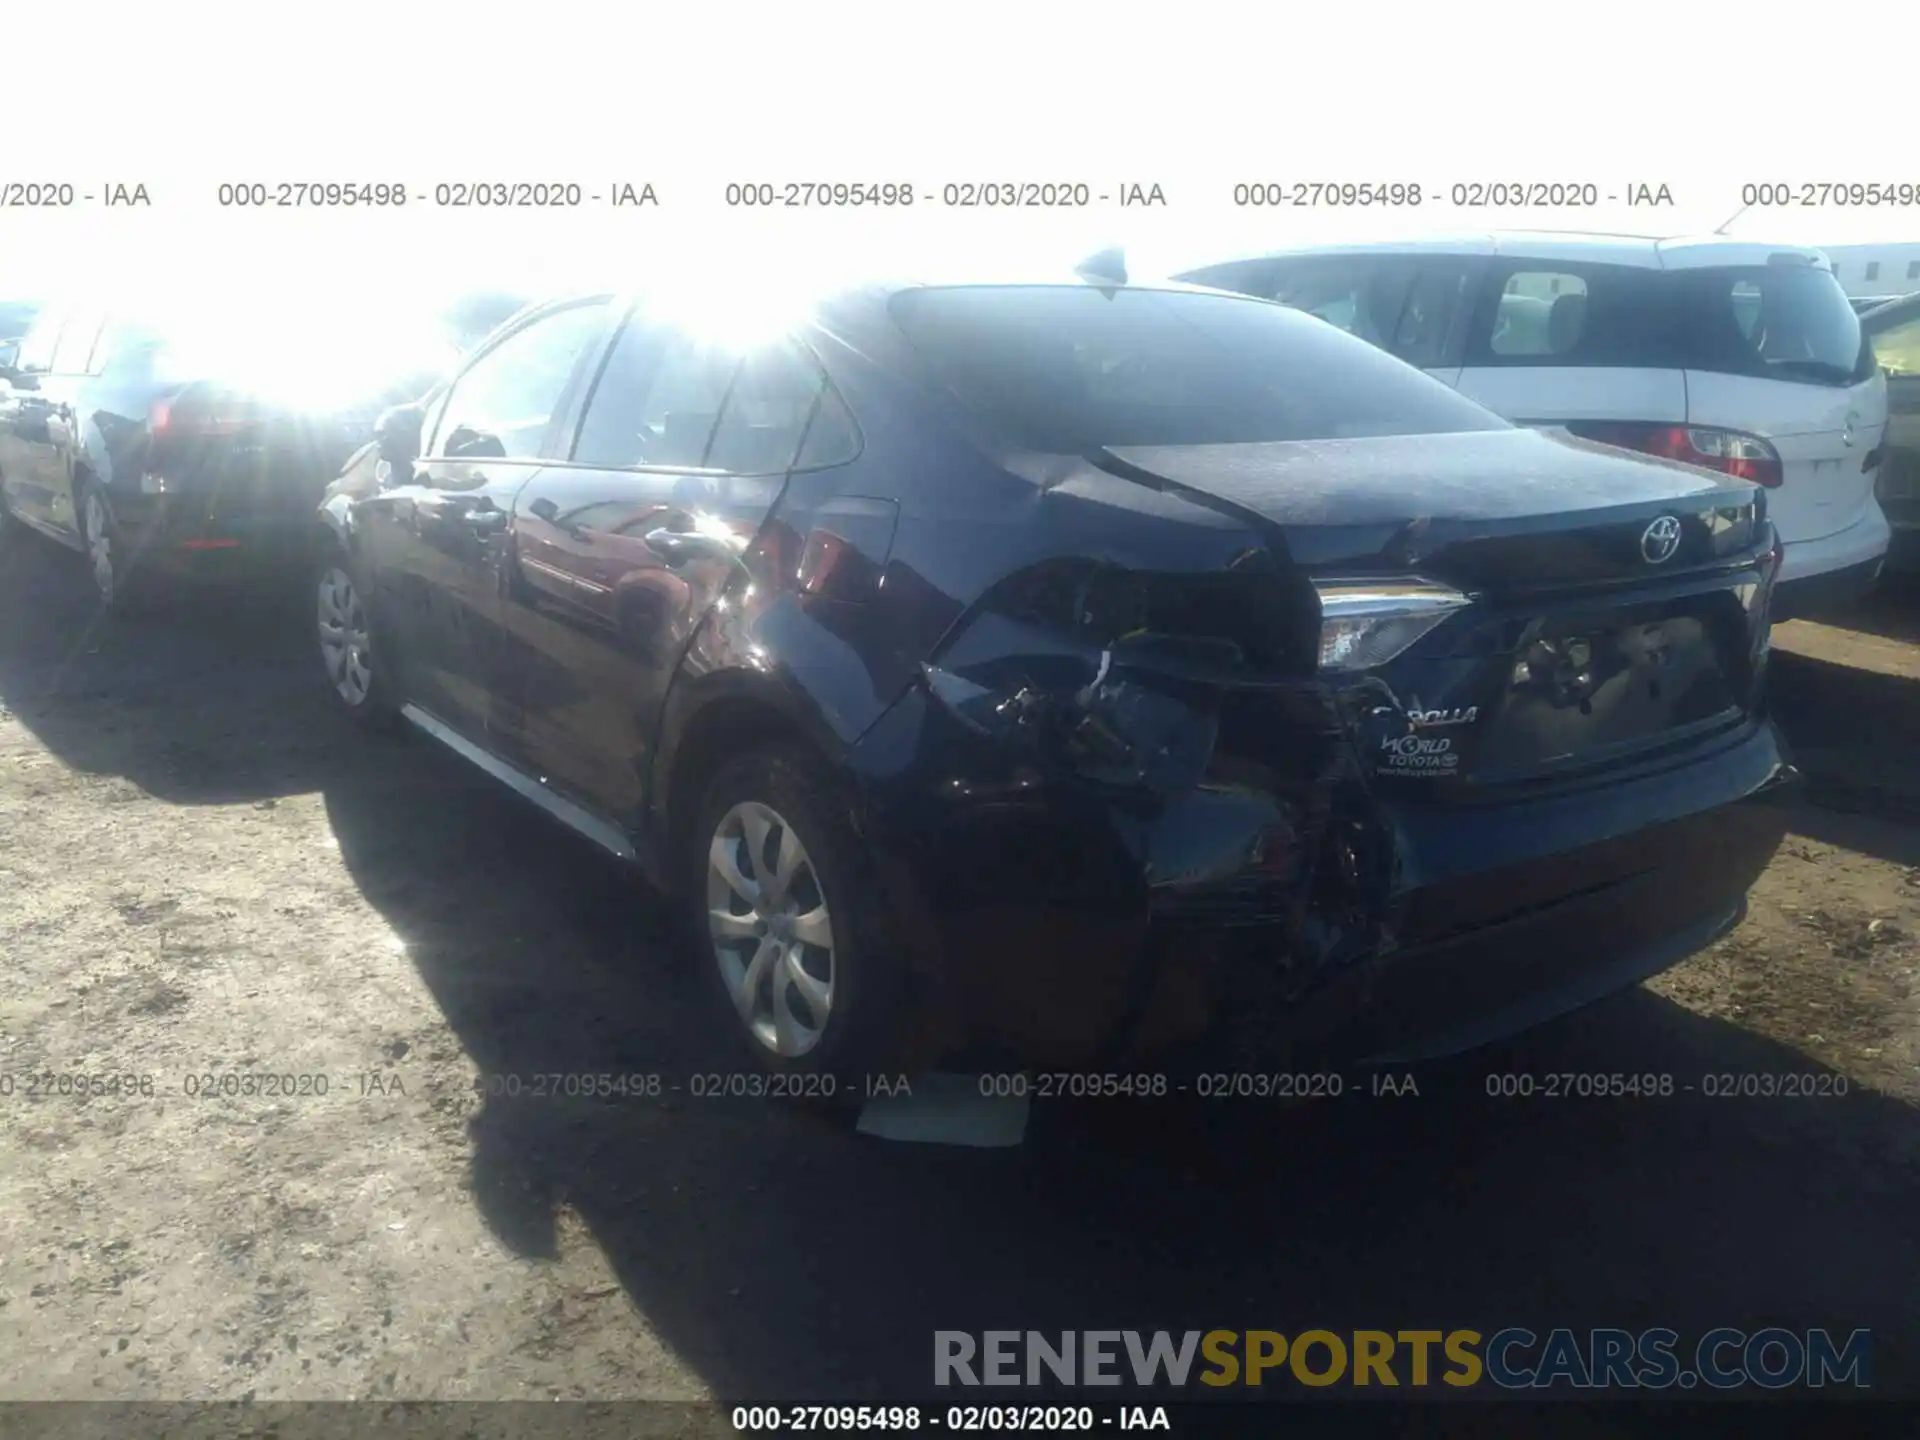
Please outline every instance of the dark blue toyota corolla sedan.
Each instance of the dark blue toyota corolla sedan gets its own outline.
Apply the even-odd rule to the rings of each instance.
[[[868,285],[831,294],[774,339],[723,343],[666,300],[583,295],[528,308],[496,331],[429,402],[382,417],[379,484],[330,497],[315,535],[319,649],[331,694],[367,723],[403,719],[645,872],[677,901],[724,1027],[773,1070],[836,1077],[960,1050],[1055,1066],[1103,1066],[1199,1044],[1210,1059],[1324,1054],[1377,1063],[1454,1052],[1635,983],[1727,932],[1781,839],[1792,770],[1762,706],[1776,546],[1759,488],[1712,473],[1508,424],[1377,349],[1284,307],[1197,288],[1137,286],[1100,268],[1055,283]]]

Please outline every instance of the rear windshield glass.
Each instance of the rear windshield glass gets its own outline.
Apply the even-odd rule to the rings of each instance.
[[[1276,305],[1232,297],[1169,291],[1038,286],[942,288],[905,291],[893,300],[893,315],[934,377],[968,408],[1021,447],[1055,453],[1084,453],[1106,447],[1293,441],[1504,429],[1507,423],[1404,363],[1321,322]]]
[[[1798,265],[1707,269],[1672,272],[1703,354],[1693,367],[1834,384],[1854,383],[1872,375],[1874,363],[1856,314],[1834,276],[1826,271]]]

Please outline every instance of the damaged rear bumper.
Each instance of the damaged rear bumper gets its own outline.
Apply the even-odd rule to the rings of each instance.
[[[1096,785],[965,731],[925,689],[906,696],[856,748],[867,828],[897,940],[918,971],[950,1047],[1034,1065],[1253,1064],[1308,1059],[1389,1063],[1459,1052],[1567,1011],[1675,965],[1739,922],[1749,889],[1780,846],[1797,774],[1765,720],[1603,785],[1466,806],[1383,795],[1361,777],[1350,747],[1312,723],[1309,685],[1289,700],[1268,696],[1266,715],[1222,712],[1209,721],[1213,758],[1203,782],[1178,792]],[[1259,748],[1286,758],[1257,764],[1245,757]]]

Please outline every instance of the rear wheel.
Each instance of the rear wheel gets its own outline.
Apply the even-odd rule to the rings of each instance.
[[[800,1098],[856,1100],[863,1076],[897,1061],[902,1048],[904,1008],[899,967],[887,948],[858,838],[815,759],[799,749],[774,748],[747,754],[722,766],[710,782],[700,812],[683,837],[683,898],[715,1005],[738,1045],[768,1072],[819,1078],[780,1092]]]
[[[338,708],[356,722],[372,728],[388,728],[399,715],[376,652],[365,596],[349,559],[336,547],[328,547],[316,565],[314,590],[318,649],[328,688]]]
[[[133,597],[128,563],[131,558],[108,498],[97,482],[85,481],[78,496],[82,540],[96,596],[102,608],[111,611],[124,612],[130,608]]]

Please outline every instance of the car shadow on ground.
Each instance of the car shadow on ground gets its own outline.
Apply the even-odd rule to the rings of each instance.
[[[1920,820],[1920,680],[1795,653],[1776,651],[1768,681],[1774,717],[1807,777],[1811,798],[1818,803],[1815,825],[1826,826],[1834,815],[1854,814],[1912,823]],[[1882,830],[1858,831],[1867,853],[1908,864],[1913,860],[1878,849]]]
[[[1490,1051],[1414,1072],[1418,1095],[1378,1096],[1356,1075],[1340,1100],[1291,1109],[1251,1100],[1039,1103],[1022,1149],[995,1153],[893,1145],[856,1135],[846,1117],[692,1094],[693,1076],[734,1070],[733,1053],[718,1047],[696,966],[673,945],[662,910],[627,874],[473,774],[397,745],[366,747],[356,772],[327,787],[327,807],[347,865],[399,934],[481,1076],[659,1074],[659,1098],[597,1101],[491,1096],[471,1123],[473,1195],[493,1231],[523,1256],[556,1255],[564,1214],[582,1221],[660,1336],[725,1397],[930,1397],[935,1330],[1503,1327],[1818,1325],[1885,1336],[1875,1384],[1899,1384],[1898,1348],[1915,1338],[1906,1283],[1920,1254],[1912,1197],[1920,1114],[1870,1093],[1786,1101],[1710,1098],[1704,1091],[1734,1075],[1822,1072],[1802,1054],[1638,991]],[[1499,1099],[1500,1077],[1557,1073],[1672,1076],[1667,1099]]]
[[[192,588],[162,593],[124,616],[102,614],[81,557],[37,536],[15,536],[0,556],[0,707],[23,722],[63,763],[86,774],[120,776],[162,801],[178,804],[226,804],[318,790],[337,749],[317,694],[306,595],[294,582]]]
[[[0,699],[67,763],[117,771],[162,801],[187,805],[318,790],[353,882],[391,925],[482,1078],[558,1074],[659,1075],[661,1094],[597,1100],[490,1095],[470,1122],[472,1196],[495,1235],[530,1259],[556,1255],[566,1214],[582,1221],[659,1337],[725,1397],[748,1400],[931,1398],[935,1330],[1477,1328],[1787,1326],[1876,1331],[1876,1388],[1913,1390],[1911,1278],[1920,1268],[1913,1186],[1920,1114],[1878,1094],[1786,1100],[1708,1099],[1714,1076],[1818,1072],[1802,1054],[1638,991],[1494,1049],[1414,1073],[1418,1094],[1377,1095],[1356,1075],[1339,1098],[1290,1109],[1255,1100],[1042,1102],[1019,1150],[984,1152],[884,1144],[856,1134],[846,1116],[695,1095],[695,1076],[733,1071],[732,1053],[715,1044],[698,972],[672,945],[661,907],[631,876],[462,764],[418,740],[365,737],[330,717],[305,662],[304,615],[262,606],[193,608],[174,622],[58,635],[56,611],[19,608],[20,569],[8,571],[0,617]],[[1666,1099],[1499,1098],[1502,1077],[1585,1074],[1671,1076]]]
[[[1832,619],[1831,623],[1846,630],[1909,644],[1920,644],[1920,570],[1904,570],[1886,574],[1860,602]]]
[[[1708,1097],[1728,1076],[1820,1072],[1804,1055],[1639,991],[1490,1051],[1413,1072],[1418,1094],[1378,1095],[1353,1075],[1342,1098],[1291,1109],[1253,1100],[1040,1103],[1019,1151],[969,1152],[876,1143],[838,1119],[757,1102],[695,1099],[690,1077],[734,1066],[711,1042],[695,978],[627,877],[496,797],[413,766],[415,791],[367,784],[327,793],[342,852],[401,936],[481,1075],[659,1073],[666,1091],[657,1101],[489,1098],[471,1125],[473,1195],[495,1233],[524,1256],[555,1255],[563,1211],[584,1221],[640,1310],[679,1354],[726,1397],[931,1399],[933,1333],[939,1329],[1496,1328],[1813,1325],[1913,1339],[1907,1277],[1920,1262],[1920,1233],[1911,1204],[1920,1119],[1909,1106],[1870,1094],[1771,1102]],[[1599,1073],[1672,1077],[1667,1099],[1496,1099],[1503,1077]],[[1884,1348],[1876,1384],[1900,1378]]]

